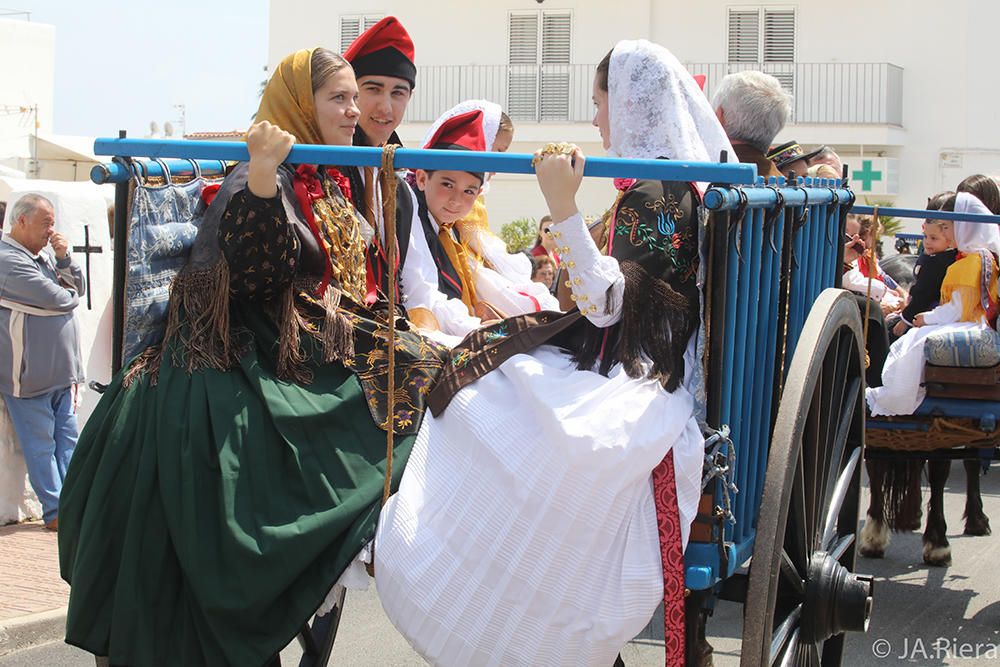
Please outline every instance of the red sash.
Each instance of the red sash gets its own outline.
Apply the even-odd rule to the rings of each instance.
[[[663,572],[664,594],[664,610],[665,666],[670,667],[683,667],[685,658],[685,579],[680,520],[678,509],[673,451],[671,450],[659,465],[653,470],[652,477]]]

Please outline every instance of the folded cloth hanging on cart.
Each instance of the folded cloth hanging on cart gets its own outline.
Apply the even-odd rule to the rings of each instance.
[[[170,284],[188,260],[206,207],[201,196],[203,189],[211,182],[199,177],[183,184],[168,183],[160,186],[137,184],[133,194],[130,209],[127,251],[126,304],[124,327],[123,361],[127,361],[151,346],[159,344],[163,339],[167,318]]]

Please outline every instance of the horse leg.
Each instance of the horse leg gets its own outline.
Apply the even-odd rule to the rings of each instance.
[[[870,487],[870,500],[865,523],[860,535],[859,551],[862,556],[868,558],[883,558],[891,539],[891,535],[885,518],[884,509],[885,497],[883,486],[886,471],[882,461],[866,461]]]
[[[934,566],[947,566],[951,564],[951,552],[949,543],[946,536],[947,526],[943,510],[944,489],[950,472],[951,461],[928,461],[928,476],[930,488],[930,499],[928,507],[928,521],[923,537],[923,559],[926,564]]]
[[[964,517],[965,521],[964,534],[972,536],[987,536],[991,534],[989,519],[984,513],[980,486],[980,460],[977,458],[964,460],[967,481],[966,492],[966,501]]]
[[[713,667],[713,648],[706,638],[706,628],[709,612],[705,607],[705,603],[709,596],[706,591],[692,591],[685,599],[685,667]]]
[[[906,495],[914,500],[911,511],[905,512],[905,516],[900,519],[902,525],[896,526],[895,530],[919,531],[922,525],[922,509],[920,501],[922,493],[921,485],[924,460],[921,459],[908,461],[907,481],[909,485]]]

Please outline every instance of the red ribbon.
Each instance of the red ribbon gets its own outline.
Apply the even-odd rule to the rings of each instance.
[[[664,636],[665,640],[665,667],[683,667],[685,660],[685,605],[684,601],[685,579],[680,520],[678,509],[673,449],[652,472],[653,490],[663,571]]]
[[[614,187],[618,190],[624,192],[631,188],[638,182],[637,179],[631,178],[614,178],[613,181]]]
[[[201,197],[206,206],[210,205],[220,190],[221,185],[217,183],[206,185],[201,192]]]
[[[375,275],[375,266],[373,266],[371,253],[366,253],[366,295],[365,299],[366,305],[372,306],[377,300],[381,282],[381,277]],[[393,278],[396,289],[396,298],[400,298],[398,278],[399,266],[399,256],[400,258],[398,238],[396,242],[397,247],[396,260],[393,274]],[[377,239],[373,241],[376,245],[376,253],[383,258],[386,265],[388,265],[388,260],[382,245]]]
[[[534,312],[541,312],[541,305],[539,301],[535,297],[528,293],[519,291],[518,294],[526,297],[531,300],[534,306]]]
[[[344,197],[348,201],[352,201],[352,192],[349,179],[336,168],[334,167],[327,167],[327,175],[335,182],[340,189]]]
[[[301,164],[296,167],[293,183],[294,190],[304,217],[312,234],[322,250],[326,248],[320,234],[313,210],[313,202],[325,196],[315,165]],[[316,296],[320,298],[324,295],[332,277],[332,260],[327,252],[326,261],[322,280],[316,291]]]

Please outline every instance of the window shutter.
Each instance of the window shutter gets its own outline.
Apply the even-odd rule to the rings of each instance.
[[[538,64],[538,17],[536,13],[531,14],[510,14],[509,19],[509,58],[508,62],[512,65],[519,64]]]
[[[759,9],[745,10],[729,9],[728,41],[728,62],[733,63],[755,63],[760,62],[759,44],[760,40],[760,14]]]
[[[541,63],[546,64],[570,64],[571,29],[571,15],[567,13],[557,13],[545,12],[542,17],[542,44]]]
[[[764,9],[764,27],[762,43],[764,70],[779,80],[787,92],[794,94],[795,87],[795,14],[794,9]]]
[[[373,26],[384,17],[380,15],[371,15],[369,16],[341,16],[340,21],[340,52],[341,54],[348,49],[351,44],[360,34]]]
[[[538,72],[537,68],[539,45],[539,12],[513,13],[509,14],[508,75],[508,92],[507,113],[514,119],[537,121],[538,115]]]
[[[771,63],[793,63],[795,52],[795,10],[766,10],[764,12],[763,61]]]
[[[517,120],[529,120],[536,121],[538,117],[537,103],[538,83],[538,74],[536,66],[515,66],[509,67],[508,82],[508,102],[506,111],[511,118]]]
[[[340,53],[343,53],[361,33],[361,17],[355,16],[342,16],[340,19]]]
[[[569,115],[570,79],[569,69],[571,45],[571,14],[567,12],[542,12],[542,21],[541,60],[539,118],[543,121],[566,121]]]
[[[544,66],[541,75],[540,120],[547,121],[564,121],[568,119],[569,113],[569,73],[566,67]]]

